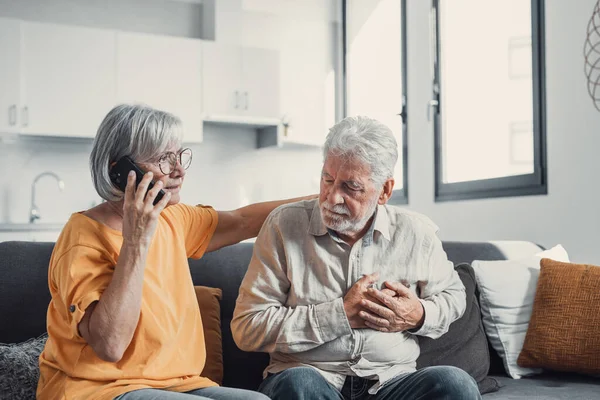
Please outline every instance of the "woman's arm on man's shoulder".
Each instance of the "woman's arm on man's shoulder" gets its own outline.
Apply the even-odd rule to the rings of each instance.
[[[265,220],[272,210],[281,205],[298,201],[315,199],[319,196],[315,194],[308,196],[300,197],[282,200],[257,203],[253,204],[230,211],[217,211],[218,217],[218,221],[216,229],[206,251],[210,252],[235,243],[257,236]]]

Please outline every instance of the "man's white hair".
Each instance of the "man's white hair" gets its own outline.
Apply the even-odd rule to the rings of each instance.
[[[374,119],[362,116],[348,117],[333,126],[330,130],[325,142],[323,151],[324,161],[331,155],[360,161],[371,168],[371,180],[376,184],[382,184],[388,179],[393,178],[395,166],[398,159],[398,152],[397,143],[391,130],[385,125]]]

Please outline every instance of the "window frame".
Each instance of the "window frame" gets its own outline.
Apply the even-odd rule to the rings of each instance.
[[[402,148],[399,153],[400,160],[403,164],[403,185],[402,189],[393,190],[393,194],[387,204],[402,205],[408,204],[408,132],[407,123],[408,119],[407,94],[407,35],[406,0],[401,0],[401,40],[400,47],[402,60],[401,65],[402,96],[403,102],[397,115],[402,119]],[[347,117],[347,102],[348,98],[347,83],[347,5],[348,0],[341,0],[342,12],[342,112],[343,117]]]
[[[440,61],[440,49],[443,44],[440,39],[439,18],[440,0],[432,0],[432,26],[433,66],[432,99],[429,104],[430,110],[434,110],[433,126],[434,130],[435,176],[435,202],[504,197],[510,197],[547,194],[546,118],[545,47],[544,0],[531,0],[532,28],[532,64],[533,108],[534,172],[527,174],[452,183],[443,183],[443,144],[441,120],[441,94],[443,87],[441,80]]]

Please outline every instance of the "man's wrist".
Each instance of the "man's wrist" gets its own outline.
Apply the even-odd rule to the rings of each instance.
[[[421,311],[421,316],[419,320],[415,326],[412,330],[416,330],[415,331],[419,329],[423,326],[425,319],[425,309],[423,304],[420,300],[419,303],[419,304]]]

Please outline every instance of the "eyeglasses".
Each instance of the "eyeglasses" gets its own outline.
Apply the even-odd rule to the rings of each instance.
[[[172,173],[175,169],[178,161],[182,167],[187,170],[191,164],[192,158],[192,151],[190,148],[186,148],[177,153],[169,152],[163,154],[159,159],[157,163],[160,169],[163,174],[168,175]]]

